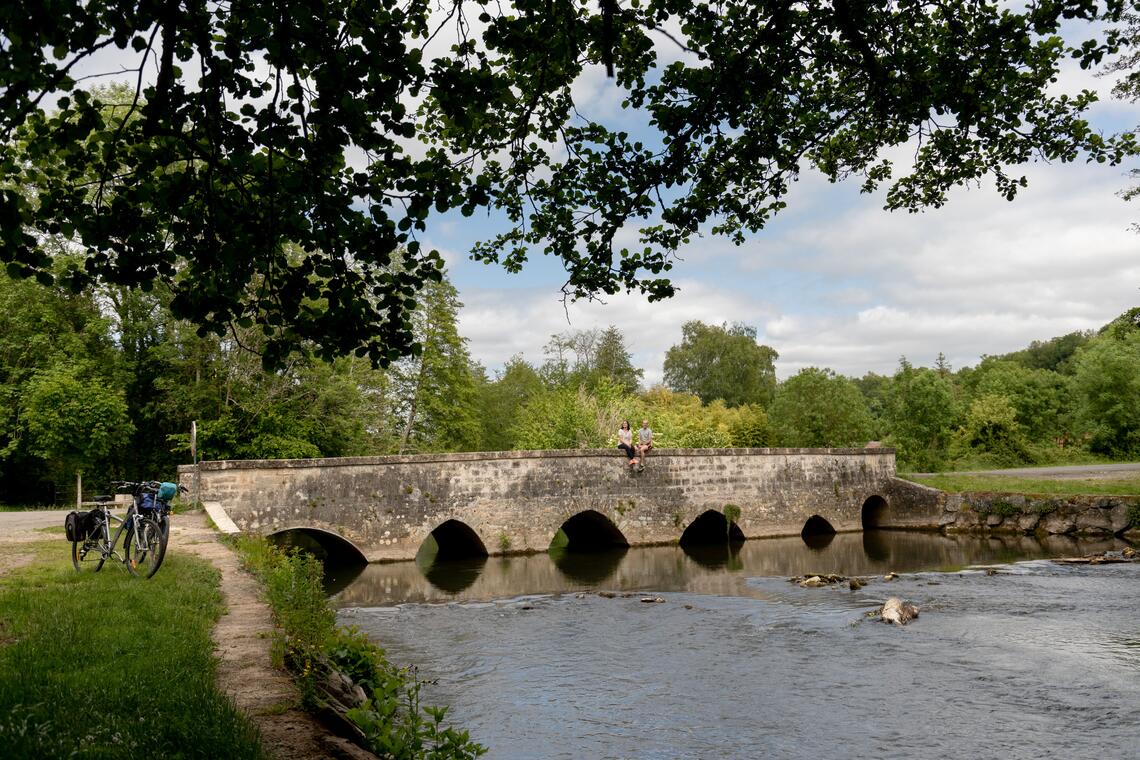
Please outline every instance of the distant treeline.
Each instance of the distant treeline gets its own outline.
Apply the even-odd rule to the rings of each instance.
[[[665,358],[663,386],[647,388],[618,329],[583,330],[552,336],[539,363],[517,355],[492,377],[471,358],[457,329],[458,295],[446,279],[423,292],[413,326],[423,351],[380,370],[356,356],[328,362],[296,354],[283,370],[264,371],[258,352],[263,338],[254,326],[234,323],[225,335],[209,334],[171,318],[162,288],[148,291],[108,288],[78,295],[0,274],[0,503],[47,503],[67,499],[77,471],[96,489],[112,479],[174,478],[176,465],[190,461],[189,429],[198,421],[198,458],[293,458],[443,451],[613,447],[620,421],[649,418],[660,447],[849,446],[876,440],[899,448],[900,469],[937,470],[953,465],[994,466],[1140,456],[1140,309],[1131,310],[1096,332],[1075,333],[1032,344],[1020,352],[983,359],[977,367],[954,370],[941,360],[933,367],[915,367],[903,357],[895,374],[848,378],[823,368],[808,368],[779,383],[773,371],[778,352],[757,342],[754,328],[689,322]]]

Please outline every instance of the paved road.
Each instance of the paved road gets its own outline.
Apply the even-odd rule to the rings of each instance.
[[[1034,467],[997,470],[969,471],[950,473],[937,473],[945,475],[963,474],[974,475],[989,475],[1060,480],[1075,479],[1112,479],[1132,477],[1140,472],[1140,463],[1114,463],[1108,464],[1044,467]],[[914,477],[930,477],[936,473],[921,473]]]
[[[72,509],[52,510],[44,510],[34,510],[11,512],[0,512],[0,527],[9,530],[33,530],[44,527],[62,526],[67,515]]]

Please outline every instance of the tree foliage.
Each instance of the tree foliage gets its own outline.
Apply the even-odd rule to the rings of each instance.
[[[971,391],[973,397],[997,396],[1005,399],[1015,411],[1017,424],[1029,438],[1036,440],[1046,440],[1069,430],[1069,389],[1067,379],[1062,375],[1042,369],[1029,369],[1019,363],[987,358],[981,362],[972,376]]]
[[[977,398],[970,406],[965,416],[964,424],[955,434],[953,442],[954,452],[965,458],[979,453],[995,466],[1007,467],[1025,464],[1033,460],[1022,428],[1017,419],[1017,413],[1009,398],[1000,394],[988,393]]]
[[[946,462],[950,440],[957,418],[955,394],[950,380],[930,368],[914,368],[904,357],[893,378],[884,417],[889,433],[885,440],[898,448],[901,466],[915,471],[936,470],[942,468]]]
[[[624,335],[612,325],[604,330],[598,329],[575,330],[553,335],[544,348],[547,358],[541,369],[545,381],[552,386],[567,385],[574,386],[581,385],[591,390],[602,384],[616,385],[629,394],[637,390],[643,376],[643,370],[633,366],[631,354],[625,344]]]
[[[83,262],[61,277],[69,285],[168,286],[172,313],[220,336],[235,326],[260,331],[267,366],[282,366],[293,348],[306,347],[326,358],[352,351],[383,367],[412,352],[417,292],[441,276],[441,258],[418,242],[433,211],[493,209],[506,218],[508,230],[475,248],[475,257],[517,270],[535,249],[559,257],[566,269],[565,293],[574,298],[634,289],[655,300],[671,295],[675,251],[706,229],[740,242],[784,207],[790,186],[808,166],[834,181],[854,176],[866,192],[885,185],[888,207],[913,210],[945,203],[950,188],[992,177],[999,193],[1012,199],[1026,180],[1008,168],[1035,159],[1117,161],[1136,149],[1131,135],[1103,138],[1083,118],[1095,95],[1061,96],[1049,91],[1062,61],[1071,55],[1087,67],[1115,48],[1112,33],[1068,47],[1058,35],[1062,24],[1119,19],[1121,0],[1062,0],[1016,8],[964,0],[800,4],[768,0],[601,2],[518,0],[506,6],[485,2],[426,2],[232,3],[14,0],[0,8],[0,255],[11,274],[53,280],[51,238],[63,238],[82,253]],[[593,119],[573,91],[588,66],[605,63],[622,106],[648,127],[636,135]],[[114,53],[131,79],[130,93],[113,101],[78,88],[99,56]],[[913,143],[913,163],[895,166],[884,149]]]
[[[127,442],[131,427],[123,392],[99,382],[98,376],[83,371],[83,366],[71,364],[57,364],[33,376],[28,384],[23,401],[25,424],[29,440],[28,452],[52,461],[64,472],[89,471],[96,464],[107,460],[111,452]]]
[[[1134,456],[1140,452],[1140,331],[1133,331],[1119,339],[1108,335],[1092,343],[1081,351],[1077,359],[1073,388],[1077,399],[1079,420],[1089,436],[1089,446],[1094,451],[1113,456]]]
[[[872,432],[872,420],[864,398],[855,382],[828,369],[805,368],[778,386],[775,400],[770,409],[770,416],[778,445],[796,447],[834,447],[861,446],[867,442]]]
[[[479,412],[481,420],[480,428],[482,432],[480,449],[486,451],[510,450],[515,447],[514,429],[519,411],[533,398],[544,391],[544,384],[537,371],[520,355],[516,355],[506,362],[495,381],[483,383],[479,388]]]
[[[544,391],[532,397],[518,415],[512,433],[517,449],[531,449],[605,448],[616,444],[616,432],[622,420],[632,418],[636,402],[621,393],[616,386],[603,386],[592,393],[583,386],[565,385]]]
[[[1091,332],[1078,331],[1042,341],[1032,341],[1027,348],[1006,355],[1001,358],[1017,362],[1031,369],[1039,369],[1062,373],[1070,372],[1071,359],[1081,347],[1087,344],[1092,336]]]
[[[458,332],[457,317],[461,304],[454,286],[445,280],[425,287],[421,295],[424,304],[415,312],[414,331],[418,349],[413,355],[398,362],[391,373],[392,391],[397,402],[396,415],[400,431],[399,452],[442,450],[461,451],[476,448],[480,435],[477,416],[474,411],[477,385],[465,339]]]
[[[682,342],[668,349],[664,363],[664,382],[673,390],[696,395],[707,404],[719,398],[729,406],[756,404],[766,407],[771,404],[776,384],[774,362],[779,356],[774,349],[756,342],[756,328],[741,324],[715,326],[698,321],[689,321],[682,326]]]

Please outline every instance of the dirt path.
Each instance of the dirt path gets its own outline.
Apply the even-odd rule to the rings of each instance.
[[[299,709],[299,693],[291,678],[271,665],[271,633],[274,627],[268,605],[263,601],[258,583],[241,568],[235,554],[216,539],[203,514],[182,514],[173,517],[169,551],[173,553],[193,553],[211,562],[222,574],[221,586],[227,610],[215,627],[213,633],[218,660],[217,685],[259,729],[265,751],[282,760],[296,758],[376,760],[374,756],[346,740],[329,733],[310,715]],[[22,549],[22,544],[42,540],[50,536],[39,529],[62,525],[68,510],[39,511],[0,513],[0,575],[32,562],[35,555]]]
[[[222,585],[227,611],[213,630],[219,664],[217,673],[219,689],[232,698],[240,710],[258,726],[265,748],[277,758],[375,758],[344,739],[331,735],[309,714],[299,709],[300,696],[291,678],[285,673],[272,667],[270,651],[273,623],[268,605],[264,603],[258,583],[241,568],[234,552],[216,540],[216,535],[201,514],[177,515],[173,522],[169,551],[190,552],[212,562],[222,574]]]

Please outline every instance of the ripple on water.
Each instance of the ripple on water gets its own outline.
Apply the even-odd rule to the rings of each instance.
[[[664,604],[643,604],[637,598],[533,595],[489,602],[354,609],[350,620],[382,642],[395,662],[420,664],[427,700],[452,705],[449,717],[491,748],[491,758],[796,758],[873,756],[923,758],[1126,757],[1140,739],[1140,637],[1135,610],[1140,609],[1140,568],[1134,565],[1088,568],[1029,562],[999,567],[997,576],[973,569],[947,574],[917,573],[852,592],[844,588],[801,589],[782,578],[742,578],[742,595],[662,593]],[[921,618],[904,628],[881,624],[864,616],[889,594],[912,598],[922,607]]]

